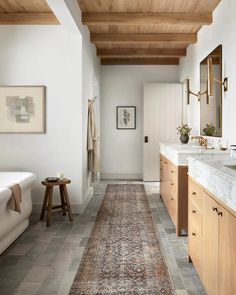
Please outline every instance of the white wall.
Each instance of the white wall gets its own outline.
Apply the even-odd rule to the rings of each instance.
[[[99,120],[100,106],[100,62],[96,55],[95,47],[89,43],[90,34],[88,34],[87,37],[88,42],[83,42],[82,51],[82,56],[83,78],[83,109],[82,119],[83,141],[82,152],[83,162],[83,195],[85,198],[91,188],[90,186],[91,184],[90,176],[88,172],[88,167],[87,146],[87,128],[88,106],[88,99],[97,96],[97,98],[94,104],[97,124],[98,134],[100,133],[100,124]]]
[[[198,92],[200,84],[200,71],[199,62],[221,43],[223,46],[223,77],[227,76],[229,79],[229,91],[223,94],[223,138],[227,140],[232,144],[236,143],[235,120],[236,101],[235,97],[236,89],[236,41],[235,37],[236,19],[235,15],[236,7],[236,0],[222,0],[214,12],[213,18],[214,20],[212,25],[203,27],[198,34],[198,42],[194,45],[189,46],[186,57],[181,59],[180,76],[180,81],[182,81],[189,76],[191,83],[191,90]],[[199,134],[200,130],[200,105],[193,96],[191,98],[191,103],[189,111],[189,125],[194,128],[192,133]]]
[[[88,172],[87,145],[87,125],[88,103],[88,99],[97,96],[95,104],[95,113],[97,118],[97,122],[98,134],[100,133],[100,71],[100,60],[96,54],[96,49],[94,45],[90,41],[90,34],[87,26],[82,25],[81,18],[81,12],[79,8],[77,0],[65,0],[66,4],[74,20],[82,35],[82,101],[82,173],[83,177],[82,186],[82,194],[84,203],[88,202],[89,198],[92,194],[93,190],[91,185],[90,176]]]
[[[38,179],[33,192],[33,204],[41,204],[43,195],[43,188],[39,182],[47,176],[52,176],[61,171],[64,172],[67,177],[72,179],[72,183],[69,187],[71,202],[77,204],[82,203],[82,191],[80,183],[82,180],[82,171],[81,167],[82,157],[82,89],[81,85],[82,77],[82,66],[81,62],[82,52],[81,36],[71,38],[64,30],[62,26],[0,26],[0,85],[45,85],[47,90],[46,104],[47,110],[47,129],[46,134],[0,134],[0,170],[21,171],[32,171],[37,175]]]
[[[96,94],[98,98],[95,107],[99,110],[100,63],[96,55],[95,47],[90,42],[88,29],[81,22],[81,12],[76,0],[46,0],[62,25],[52,26],[0,26],[0,84],[7,85],[47,85],[47,133],[42,135],[0,135],[0,170],[32,171],[37,175],[38,180],[33,191],[33,201],[35,210],[39,210],[42,201],[43,189],[39,181],[50,175],[54,175],[58,172],[64,172],[66,176],[72,180],[72,184],[69,186],[71,203],[75,212],[83,210],[88,202],[93,192],[87,170],[87,126],[88,98]]]
[[[101,170],[103,178],[121,178],[125,179],[130,178],[142,178],[142,164],[143,132],[143,84],[149,82],[179,82],[179,71],[178,66],[102,66],[101,69]],[[137,130],[116,130],[116,106],[129,105],[137,107]]]

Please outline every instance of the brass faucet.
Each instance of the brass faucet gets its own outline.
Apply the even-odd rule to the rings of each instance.
[[[203,136],[194,136],[190,138],[193,139],[191,140],[196,139],[198,140],[198,144],[203,147],[207,149],[208,145],[208,141],[206,137],[205,139]]]

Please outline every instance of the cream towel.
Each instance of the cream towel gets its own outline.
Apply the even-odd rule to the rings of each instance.
[[[11,191],[12,192],[11,197],[9,203],[9,205],[10,209],[15,211],[21,213],[20,204],[22,200],[21,192],[21,188],[20,188],[19,184],[12,184],[9,188]]]
[[[92,182],[94,182],[95,174],[100,171],[100,156],[99,152],[100,150],[99,143],[99,139],[97,136],[97,132],[95,116],[93,100],[89,102],[88,113],[88,121],[87,140],[88,160],[88,169],[92,174]]]

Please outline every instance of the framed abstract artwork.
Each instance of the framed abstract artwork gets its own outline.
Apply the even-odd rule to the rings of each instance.
[[[0,86],[0,133],[46,133],[46,86]]]
[[[117,106],[117,111],[116,115],[117,123],[117,129],[136,129],[136,107],[134,106]]]

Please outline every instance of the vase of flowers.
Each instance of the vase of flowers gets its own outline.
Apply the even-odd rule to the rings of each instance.
[[[203,132],[205,136],[212,136],[216,135],[217,131],[216,133],[216,128],[211,122],[210,124],[206,124],[206,126],[207,127],[203,128]]]
[[[180,133],[180,140],[182,144],[187,144],[189,140],[189,136],[191,132],[192,129],[186,124],[183,124],[177,128],[178,132],[179,135]]]

